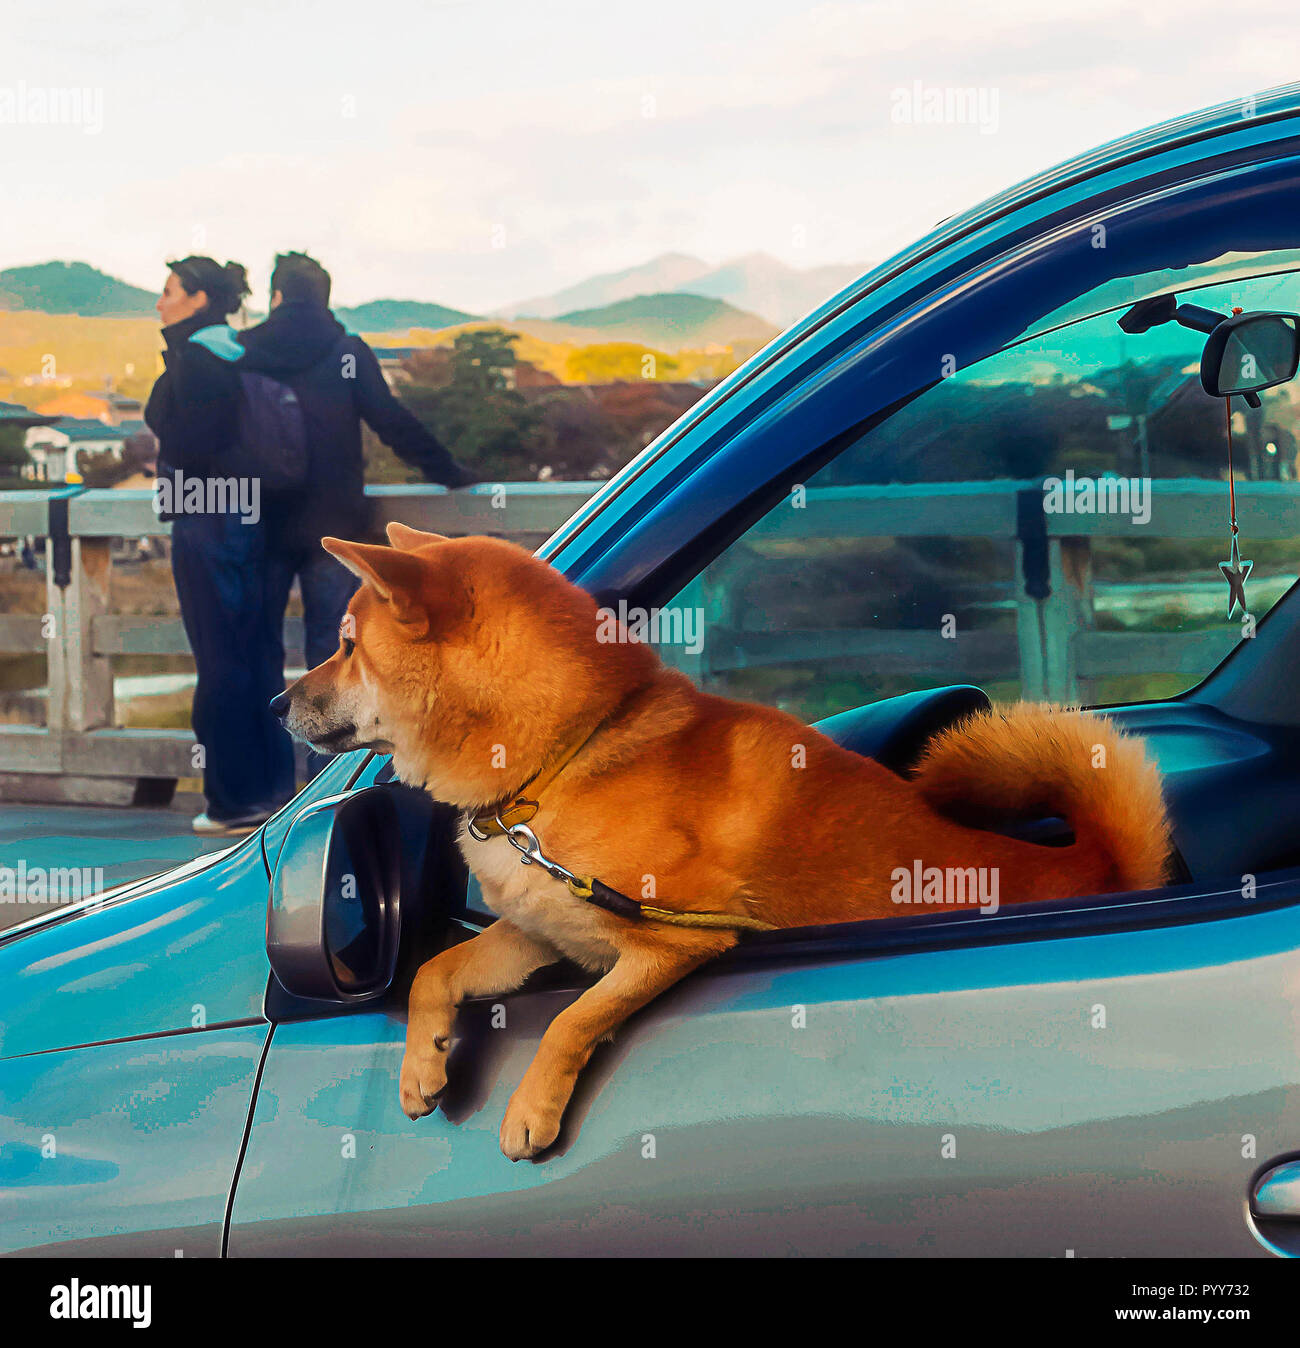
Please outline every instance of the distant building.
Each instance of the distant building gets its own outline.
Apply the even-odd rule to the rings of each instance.
[[[47,426],[58,420],[57,416],[50,416],[42,414],[19,404],[0,402],[0,427],[19,427],[25,430],[35,427]]]
[[[399,385],[412,382],[410,372],[405,367],[405,363],[421,348],[411,347],[372,347],[386,382],[394,392]]]
[[[56,419],[39,414],[22,405],[4,402],[0,402],[0,432],[8,432],[16,429],[23,432],[23,442],[25,448],[28,437],[34,429],[49,427]],[[25,476],[32,476],[32,466],[30,462],[22,468]]]
[[[45,420],[27,431],[25,444],[33,464],[29,476],[48,481],[64,481],[68,470],[76,470],[78,453],[96,454],[110,453],[120,458],[127,440],[142,433],[150,435],[144,422],[139,419],[127,420],[111,425],[97,419],[69,417]]]

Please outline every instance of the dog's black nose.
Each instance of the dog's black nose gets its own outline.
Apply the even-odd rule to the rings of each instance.
[[[272,699],[269,704],[269,708],[276,717],[282,720],[289,710],[291,698],[289,693],[287,689]]]

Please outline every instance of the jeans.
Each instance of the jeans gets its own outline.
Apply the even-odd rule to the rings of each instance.
[[[304,646],[308,670],[327,660],[338,649],[340,625],[349,601],[358,586],[357,578],[317,544],[304,548],[278,545],[272,530],[267,544],[265,566],[265,607],[267,626],[264,642],[274,694],[284,688],[283,619],[294,577],[299,581],[304,613]],[[328,762],[330,757],[308,752],[307,771],[310,779]],[[292,781],[292,762],[289,736],[282,729],[279,733],[289,754],[288,773]]]
[[[285,733],[267,705],[282,684],[274,686],[259,638],[265,627],[263,579],[267,538],[262,524],[244,524],[238,515],[196,514],[177,516],[172,525],[172,567],[182,618],[198,673],[192,707],[192,728],[204,752],[203,781],[211,818],[230,822],[270,813],[293,794],[292,758],[286,782],[282,764]]]

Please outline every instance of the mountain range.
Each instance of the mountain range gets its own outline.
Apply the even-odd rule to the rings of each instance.
[[[636,267],[596,276],[548,295],[509,305],[486,317],[429,301],[385,298],[335,310],[342,322],[360,332],[398,334],[414,328],[438,330],[491,318],[507,320],[512,327],[558,342],[640,341],[665,349],[722,344],[755,348],[849,282],[862,270],[856,266],[825,266],[801,271],[765,254],[750,254],[715,267],[687,254],[666,253]],[[54,261],[0,270],[0,310],[95,317],[155,317],[155,293],[106,274],[85,262]]]
[[[156,294],[108,275],[84,262],[51,261],[46,263],[0,270],[0,310],[37,311],[54,314],[73,314],[89,317],[129,317],[154,315]]]
[[[666,253],[638,266],[593,277],[553,293],[501,307],[493,316],[555,318],[572,312],[602,307],[639,296],[668,293],[689,294],[720,300],[784,328],[848,284],[866,269],[863,265],[829,265],[804,270],[792,267],[764,253],[751,253],[716,266],[686,254]]]
[[[642,342],[662,350],[677,350],[687,346],[741,346],[753,351],[776,335],[779,330],[766,320],[719,300],[688,293],[660,293],[641,295],[588,309],[559,314],[554,322],[565,327],[592,330],[599,334],[597,340]],[[527,320],[506,320],[527,326]]]
[[[334,313],[347,327],[360,332],[395,332],[417,328],[436,330],[478,320],[476,315],[431,302],[393,299],[377,299],[349,308],[335,308]]]

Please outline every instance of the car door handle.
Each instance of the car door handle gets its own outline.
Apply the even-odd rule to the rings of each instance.
[[[1300,1159],[1294,1159],[1274,1166],[1263,1174],[1255,1186],[1252,1197],[1252,1212],[1258,1217],[1300,1220]]]

